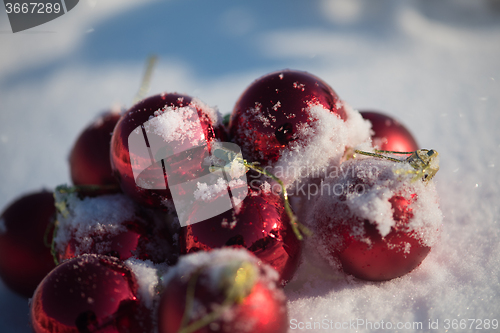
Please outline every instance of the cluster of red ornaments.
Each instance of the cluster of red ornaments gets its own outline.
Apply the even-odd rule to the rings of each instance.
[[[9,288],[26,297],[34,295],[31,304],[31,323],[36,333],[61,332],[175,332],[182,328],[187,332],[249,331],[244,323],[251,319],[255,324],[254,332],[287,332],[287,318],[284,295],[272,285],[284,285],[291,280],[300,263],[303,245],[293,232],[284,197],[266,188],[269,184],[261,178],[250,186],[224,171],[222,181],[202,184],[213,172],[217,143],[231,141],[241,148],[242,157],[250,163],[258,162],[260,166],[271,166],[294,145],[302,143],[301,129],[320,120],[311,115],[310,108],[319,106],[343,121],[349,119],[344,104],[330,86],[320,79],[306,72],[287,70],[266,75],[250,85],[237,102],[228,124],[224,124],[218,112],[192,97],[175,93],[164,93],[144,99],[122,114],[108,112],[87,128],[78,139],[70,154],[71,179],[76,187],[56,189],[56,203],[52,192],[41,192],[23,197],[9,206],[0,217],[0,276]],[[364,221],[364,243],[353,237],[349,221],[342,221],[339,230],[327,229],[333,217],[324,216],[312,231],[335,234],[344,239],[343,248],[325,252],[339,260],[345,273],[367,280],[385,280],[403,275],[419,265],[429,251],[405,226],[412,217],[409,198],[395,196],[388,198],[398,225],[384,238],[369,221]],[[416,151],[418,147],[412,135],[394,119],[377,112],[360,112],[372,125],[371,138],[379,150]],[[221,268],[229,282],[222,287],[208,288],[213,274],[208,257],[199,256],[187,259],[192,267],[182,272],[183,259],[203,253],[216,253],[219,248],[235,248],[246,252],[251,259],[225,260],[209,257]],[[168,281],[149,282],[153,300],[147,307],[140,275],[127,263],[129,258],[145,261],[161,276],[165,270]],[[196,205],[196,199],[215,203],[225,200],[233,204],[231,208],[210,215],[201,222],[189,223],[194,217],[205,214],[207,205]],[[188,218],[179,220],[178,203],[193,200],[192,211],[182,212]],[[236,311],[236,315],[226,316],[214,309],[212,302]],[[276,274],[271,283],[261,279],[270,269]],[[398,250],[398,244],[412,243],[405,251]],[[204,310],[189,309],[193,302]],[[56,268],[53,258],[61,262]]]

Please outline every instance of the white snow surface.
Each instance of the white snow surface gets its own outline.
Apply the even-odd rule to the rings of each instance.
[[[446,320],[500,320],[500,130],[500,42],[500,15],[498,0],[452,0],[432,1],[410,0],[324,0],[299,2],[258,0],[242,3],[226,0],[208,5],[199,0],[190,2],[146,2],[109,0],[90,7],[83,0],[68,14],[25,33],[11,34],[6,13],[0,9],[0,152],[0,206],[5,207],[16,198],[28,192],[69,182],[67,156],[76,137],[96,114],[117,104],[129,106],[138,88],[147,54],[158,51],[160,60],[151,83],[151,95],[163,91],[181,91],[219,107],[223,114],[229,113],[243,90],[255,79],[269,72],[287,68],[309,71],[330,84],[342,99],[358,110],[379,110],[396,118],[412,132],[422,148],[436,149],[441,157],[441,168],[434,180],[444,217],[441,238],[418,268],[404,277],[381,283],[366,282],[332,275],[317,262],[304,261],[295,278],[285,287],[291,323],[320,322],[325,319],[341,323],[361,320],[380,323],[422,323],[422,328],[393,329],[394,332],[445,332]],[[0,282],[0,328],[5,333],[29,333],[27,301],[11,292]],[[175,22],[164,22],[165,13],[188,11],[193,17],[188,25],[171,16]],[[316,332],[381,332],[385,330],[362,326]],[[437,322],[440,329],[429,329],[427,324]],[[306,329],[293,328],[289,332],[314,332]]]

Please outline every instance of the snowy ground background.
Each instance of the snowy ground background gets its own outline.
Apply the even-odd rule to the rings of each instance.
[[[442,332],[445,319],[500,319],[500,20],[500,0],[303,0],[204,1],[198,0],[144,1],[124,0],[82,0],[72,11],[56,20],[24,32],[13,34],[2,6],[0,13],[0,208],[25,192],[53,187],[69,181],[67,159],[71,145],[81,130],[101,111],[116,104],[130,106],[139,84],[147,56],[154,52],[161,58],[152,80],[151,94],[163,91],[177,91],[196,96],[227,114],[244,88],[256,78],[270,71],[291,68],[309,71],[329,82],[341,97],[356,108],[381,110],[396,117],[410,128],[423,148],[434,148],[441,154],[441,170],[435,178],[445,216],[441,241],[419,268],[407,276],[384,283],[348,282],[330,279],[319,270],[304,264],[295,280],[288,287],[290,318],[299,322],[328,320],[347,322],[362,319],[374,322],[423,322],[423,330],[401,329],[402,333],[427,331],[428,320],[437,321]],[[0,332],[29,332],[27,301],[7,291],[0,281]],[[359,326],[358,332],[371,331]]]

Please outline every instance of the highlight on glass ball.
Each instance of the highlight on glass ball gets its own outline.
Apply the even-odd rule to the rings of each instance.
[[[0,215],[0,276],[10,290],[32,300],[30,304],[30,323],[36,333],[77,332],[286,332],[288,328],[287,301],[283,289],[293,281],[305,261],[324,264],[323,275],[349,280],[385,281],[410,274],[421,264],[438,241],[442,222],[439,200],[433,180],[439,169],[439,154],[436,150],[420,148],[407,127],[396,121],[396,117],[373,111],[358,112],[338,96],[326,82],[310,73],[294,70],[283,70],[264,75],[249,85],[237,101],[226,127],[218,110],[187,94],[165,92],[141,99],[126,111],[105,113],[83,130],[71,148],[68,165],[73,185],[62,184],[52,191],[39,191],[14,200]],[[299,184],[314,184],[322,189],[309,201],[292,189]]]

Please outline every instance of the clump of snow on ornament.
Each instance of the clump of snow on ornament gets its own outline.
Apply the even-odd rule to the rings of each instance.
[[[177,242],[171,228],[168,228],[168,214],[150,211],[139,207],[134,201],[122,194],[115,194],[80,198],[77,193],[64,193],[64,191],[56,191],[57,223],[57,228],[54,239],[54,248],[59,260],[66,260],[87,253],[111,255],[123,260],[133,257],[144,259],[150,259],[156,262],[167,261],[173,263],[177,260]]]
[[[421,180],[414,181],[414,175],[412,167],[406,163],[400,163],[371,157],[367,158],[361,157],[344,162],[341,166],[340,177],[323,180],[320,187],[321,191],[312,208],[308,211],[306,223],[314,231],[309,243],[321,257],[327,259],[331,266],[359,278],[367,280],[387,280],[406,274],[419,265],[438,240],[443,219],[435,186],[432,181],[425,182]]]
[[[196,200],[201,200],[209,202],[221,192],[227,190],[228,183],[222,178],[219,178],[215,184],[209,185],[207,183],[203,183],[197,182],[197,188],[193,194]]]
[[[286,332],[288,327],[287,318],[286,299],[282,290],[278,286],[279,276],[277,272],[244,249],[225,248],[206,252],[199,252],[183,256],[175,267],[170,270],[162,277],[164,288],[159,307],[158,328],[160,333],[178,332],[180,328],[189,331],[203,328],[205,332],[231,332],[235,333],[252,332]]]
[[[210,120],[212,125],[215,126],[222,126],[222,117],[219,110],[216,106],[210,106],[205,103],[198,98],[194,97],[191,101],[190,105],[191,105],[198,110],[201,110],[202,117],[206,117]]]
[[[296,134],[296,140],[292,141],[287,148],[282,151],[280,156],[273,168],[274,174],[281,179],[288,186],[301,179],[316,175],[327,174],[329,166],[335,166],[340,164],[347,148],[354,147],[370,141],[370,123],[363,119],[359,113],[344,102],[340,102],[345,111],[347,119],[343,120],[336,114],[332,113],[321,105],[312,103],[308,108],[308,112],[313,121],[301,124]]]
[[[182,107],[169,107],[171,106],[158,110],[154,112],[154,116],[151,116],[149,121],[145,122],[143,126],[146,133],[158,135],[166,142],[182,142],[185,140],[189,139],[192,145],[199,145],[204,143],[205,137],[198,116],[196,109],[190,106]]]

